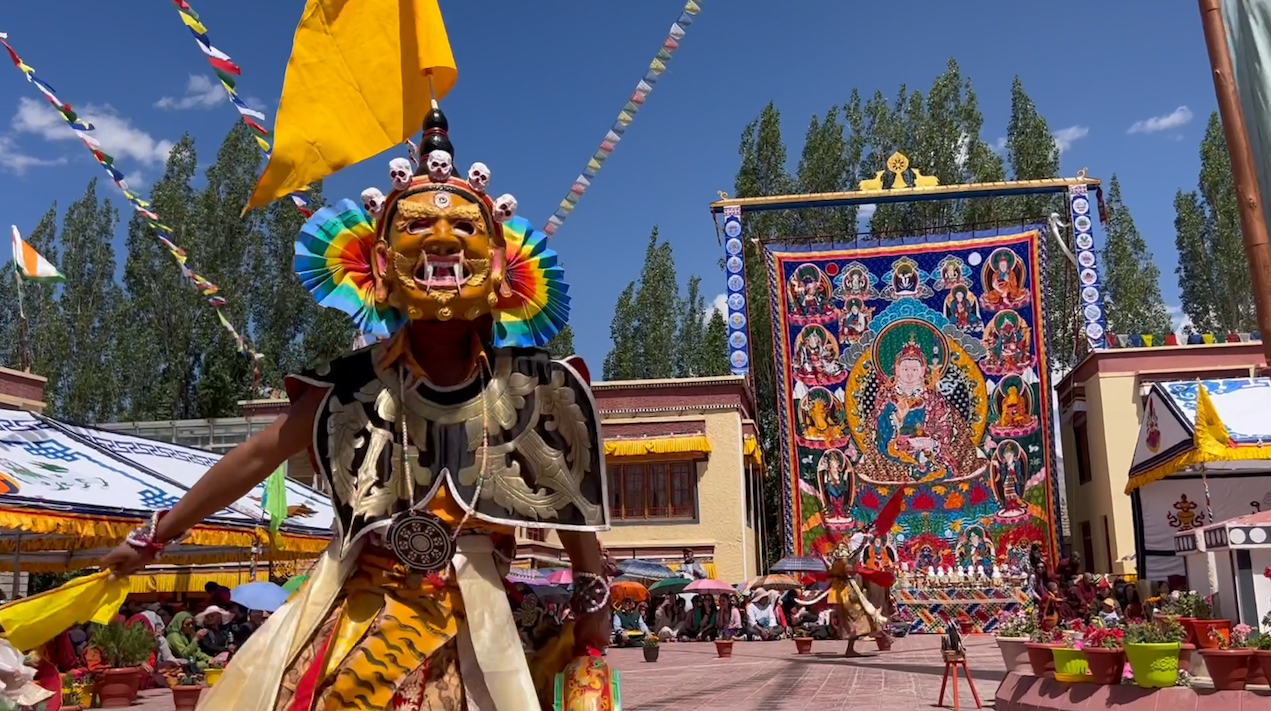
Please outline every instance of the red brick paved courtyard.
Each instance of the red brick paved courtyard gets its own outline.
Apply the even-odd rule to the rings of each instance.
[[[644,663],[641,649],[610,649],[607,660],[622,673],[623,702],[625,711],[832,711],[838,709],[878,709],[888,711],[931,711],[938,697],[943,670],[939,637],[924,635],[898,640],[892,650],[883,654],[869,649],[873,643],[860,645],[869,656],[853,659],[842,658],[842,642],[815,642],[812,655],[796,656],[793,641],[735,643],[731,659],[718,659],[713,644],[693,643],[663,645],[658,663]],[[1005,670],[992,637],[971,637],[967,642],[968,660],[982,701],[989,706]],[[169,711],[173,708],[169,691],[149,692],[133,711]],[[964,682],[961,688],[961,708],[970,711],[976,707]],[[952,707],[951,695],[945,705]]]

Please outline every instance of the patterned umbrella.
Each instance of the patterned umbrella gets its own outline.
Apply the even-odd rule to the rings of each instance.
[[[687,593],[708,594],[733,594],[737,591],[730,585],[721,581],[710,579],[702,579],[693,581],[684,588],[683,592]]]
[[[761,576],[756,578],[747,583],[744,590],[754,590],[760,588],[783,591],[801,589],[803,586],[800,581],[788,575],[780,574],[769,574],[771,575]]]
[[[772,572],[792,573],[807,572],[823,572],[827,570],[824,560],[816,556],[810,556],[794,557],[784,557],[771,567]]]
[[[571,569],[564,569],[552,573],[547,576],[547,582],[552,585],[568,586],[573,584],[572,573]]]
[[[539,570],[526,568],[513,568],[506,577],[507,581],[513,583],[522,583],[533,586],[546,585],[549,583],[548,576]]]
[[[666,566],[648,561],[633,559],[626,559],[618,562],[618,569],[623,574],[634,578],[655,581],[672,577],[676,573]]]

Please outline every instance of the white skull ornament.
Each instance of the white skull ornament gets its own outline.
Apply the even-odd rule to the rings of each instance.
[[[494,205],[493,217],[497,222],[502,223],[509,221],[515,215],[518,205],[516,200],[511,194],[504,194],[495,200]]]
[[[378,188],[370,187],[362,191],[361,196],[362,203],[367,213],[378,219],[384,206],[384,195]]]
[[[441,150],[434,150],[428,154],[427,161],[427,166],[430,178],[434,182],[446,182],[450,177],[453,171],[452,157],[448,152]]]
[[[413,171],[410,163],[408,159],[398,157],[391,160],[389,165],[390,169],[390,177],[394,190],[399,191],[406,189],[410,184]]]
[[[476,162],[470,168],[468,172],[468,182],[471,187],[479,193],[484,194],[488,187],[491,176],[490,170],[484,163]]]

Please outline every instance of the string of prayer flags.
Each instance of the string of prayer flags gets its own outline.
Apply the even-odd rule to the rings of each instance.
[[[48,261],[26,242],[22,238],[16,224],[12,228],[12,246],[13,258],[21,278],[28,281],[53,283],[66,281],[64,276]]]
[[[544,226],[543,231],[549,237],[554,235],[575,207],[621,139],[669,63],[683,38],[686,30],[700,12],[700,0],[688,0],[677,19],[672,25],[667,36],[643,76],[599,146],[554,213]]]
[[[1256,332],[1234,332],[1226,334],[1200,333],[1185,329],[1181,335],[1175,333],[1157,334],[1117,334],[1109,332],[1106,336],[1106,347],[1111,349],[1120,348],[1148,348],[1164,346],[1195,345],[1206,345],[1222,343],[1245,343],[1261,341],[1261,334]]]
[[[206,28],[198,14],[186,0],[172,0],[185,26],[189,29],[244,123],[253,131],[256,142],[267,158],[273,150],[269,141],[272,137],[272,132],[263,126],[268,120],[263,112],[249,107],[240,97],[237,90],[237,77],[241,77],[241,68],[225,53],[212,44]],[[312,216],[313,211],[299,194],[293,193],[290,197],[300,213],[307,219]]]
[[[66,102],[62,101],[50,85],[39,78],[32,67],[23,61],[9,43],[7,34],[0,33],[0,42],[8,53],[14,65],[50,102],[107,173],[134,210],[155,232],[156,237],[178,263],[184,276],[207,298],[219,291],[215,285],[190,270],[186,263],[188,258],[184,251],[164,235],[172,235],[175,231],[163,222],[150,203],[132,191],[125,180],[122,172],[115,167],[115,159],[105,152],[101,144],[91,132],[96,130],[91,124],[80,119]],[[248,353],[255,358],[260,357],[247,346],[246,342],[230,324],[219,309],[227,303],[222,297],[215,301],[209,300],[209,304],[217,310],[218,319],[235,338],[240,352]]]

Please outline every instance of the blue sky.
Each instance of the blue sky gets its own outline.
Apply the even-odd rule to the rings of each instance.
[[[807,0],[782,4],[752,0],[706,0],[673,61],[623,140],[555,239],[571,281],[578,349],[596,371],[609,346],[609,322],[616,296],[638,273],[650,228],[656,224],[674,247],[682,284],[691,273],[702,275],[708,298],[724,291],[717,240],[707,207],[719,190],[732,191],[739,133],[770,99],[777,101],[794,169],[809,117],[847,99],[853,87],[893,95],[901,82],[925,91],[952,56],[973,81],[985,119],[984,139],[991,143],[1005,135],[1012,75],[1018,75],[1061,141],[1064,175],[1086,166],[1094,177],[1120,176],[1124,197],[1157,259],[1167,304],[1177,305],[1172,199],[1176,189],[1194,189],[1199,166],[1198,143],[1215,101],[1195,3],[1128,0],[1066,11],[1059,6],[1003,0],[956,3],[920,0],[901,4]],[[445,103],[460,168],[479,160],[493,169],[492,191],[514,193],[522,214],[541,227],[593,153],[678,14],[683,1],[470,3],[441,0],[460,74],[457,86]],[[237,117],[170,2],[78,3],[72,13],[53,3],[21,3],[5,14],[11,43],[44,80],[98,126],[98,138],[141,190],[160,175],[167,148],[186,131],[195,136],[204,167]],[[64,206],[101,170],[17,70],[0,66],[0,175],[5,221],[28,232],[54,199]],[[238,89],[274,118],[296,21],[304,4],[300,0],[195,2],[214,44],[244,68]],[[327,196],[356,198],[364,186],[385,186],[392,153],[347,170],[327,182]]]

